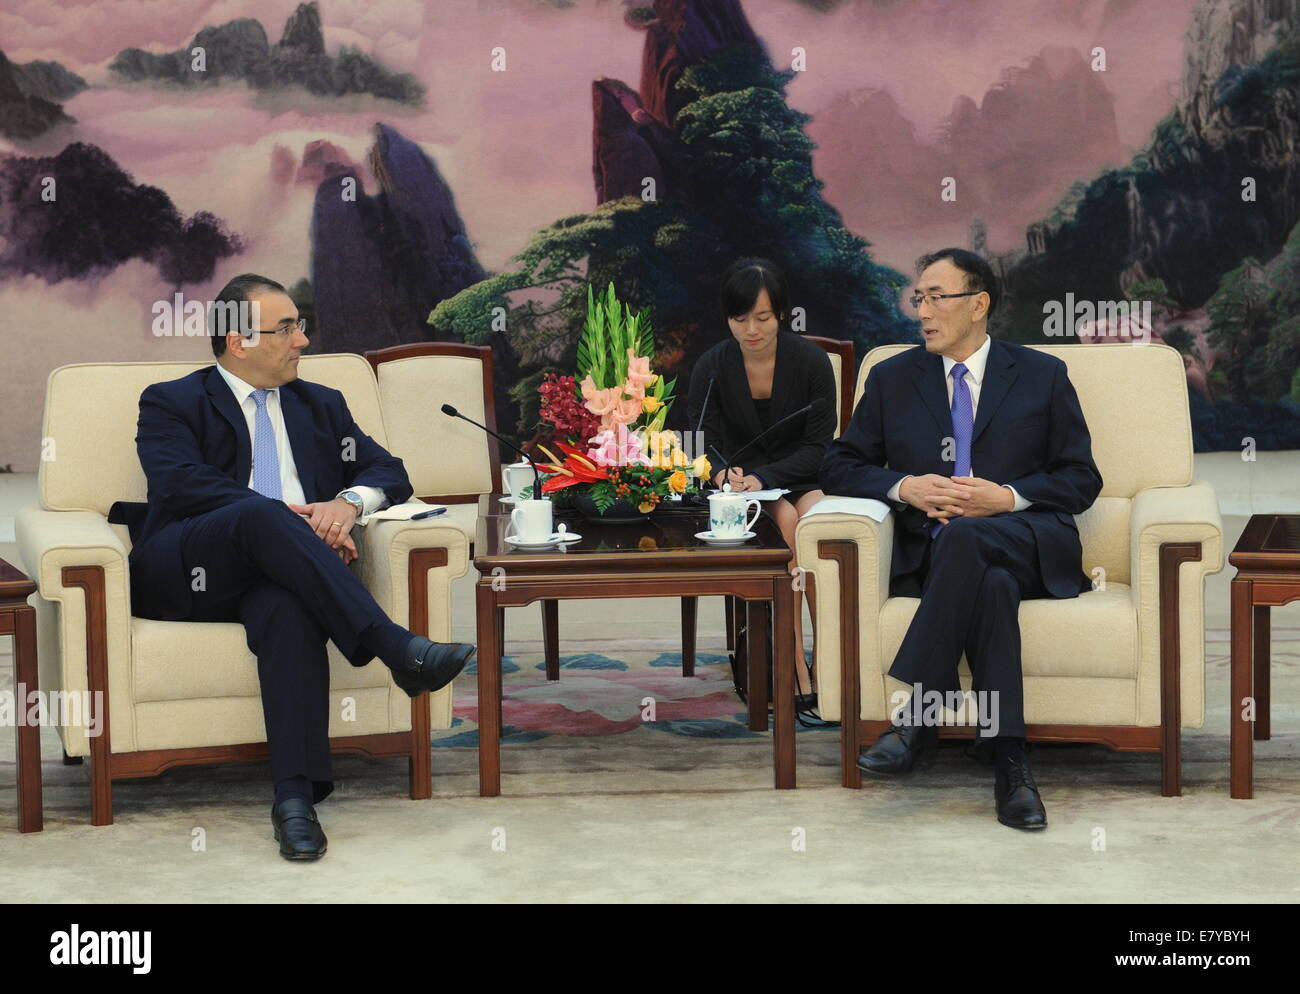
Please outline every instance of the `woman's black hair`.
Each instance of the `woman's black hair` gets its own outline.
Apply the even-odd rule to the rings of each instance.
[[[761,290],[766,289],[773,308],[782,328],[788,328],[789,310],[788,304],[789,296],[788,286],[785,276],[777,266],[768,259],[752,257],[737,259],[723,274],[720,298],[723,314],[726,318],[742,316],[752,310],[756,303]]]

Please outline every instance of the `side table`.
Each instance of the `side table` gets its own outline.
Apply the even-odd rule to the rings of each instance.
[[[11,635],[13,640],[17,787],[19,831],[23,833],[42,831],[43,825],[40,725],[26,722],[28,696],[39,689],[36,643],[35,609],[27,603],[27,598],[37,590],[37,585],[18,569],[0,558],[0,636]]]
[[[1270,737],[1270,607],[1284,605],[1300,598],[1300,515],[1264,514],[1252,516],[1228,560],[1238,571],[1231,584],[1230,797],[1238,799],[1253,798],[1253,740],[1267,741]],[[1253,721],[1244,715],[1253,702]]]

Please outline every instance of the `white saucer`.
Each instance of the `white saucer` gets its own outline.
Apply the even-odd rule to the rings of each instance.
[[[740,545],[757,535],[753,531],[747,531],[739,536],[722,538],[714,536],[712,529],[694,534],[696,538],[714,546],[725,546]]]
[[[499,498],[499,502],[504,505],[514,505],[517,501],[510,495],[505,495]]]
[[[513,535],[503,536],[506,543],[514,547],[524,549],[543,549],[557,547],[567,543],[580,540],[582,536],[576,533],[567,531],[564,533],[554,532],[550,538],[542,542],[525,542]]]

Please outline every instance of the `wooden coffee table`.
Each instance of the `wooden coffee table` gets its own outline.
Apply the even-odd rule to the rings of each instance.
[[[755,538],[736,547],[710,547],[693,536],[709,527],[706,510],[662,510],[638,524],[612,525],[586,520],[574,513],[556,512],[555,520],[583,537],[561,549],[538,551],[518,550],[505,543],[510,507],[500,503],[500,495],[485,495],[480,501],[473,562],[480,575],[476,589],[478,660],[480,795],[496,796],[500,794],[501,668],[505,609],[543,600],[734,595],[746,602],[750,631],[763,631],[771,616],[775,636],[773,645],[774,779],[777,789],[795,788],[793,585],[787,568],[792,555],[774,522],[765,514],[754,524]],[[765,730],[768,726],[766,693],[753,690],[767,685],[766,640],[753,638],[748,660],[750,729]]]
[[[1265,514],[1252,516],[1228,561],[1239,570],[1231,585],[1230,797],[1241,799],[1253,798],[1253,762],[1252,721],[1243,714],[1254,698],[1253,740],[1270,739],[1270,607],[1284,605],[1300,597],[1300,515]]]

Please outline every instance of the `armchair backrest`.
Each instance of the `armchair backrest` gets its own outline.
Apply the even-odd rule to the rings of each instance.
[[[391,452],[403,460],[416,496],[440,503],[465,503],[477,501],[480,494],[501,492],[499,444],[478,428],[441,412],[442,404],[450,404],[472,420],[497,431],[491,347],[445,342],[429,342],[401,345],[365,353],[377,376],[380,399],[390,431]]]
[[[835,406],[837,417],[837,422],[834,437],[839,437],[847,427],[852,411],[852,405],[849,400],[852,390],[853,378],[854,348],[852,342],[817,336],[806,335],[805,338],[819,345],[826,351],[832,367],[836,386]]]
[[[38,473],[41,506],[48,510],[88,510],[106,514],[114,501],[145,501],[147,488],[135,446],[140,393],[151,384],[179,378],[213,362],[115,362],[70,364],[56,368],[48,376],[43,423],[43,451]],[[385,448],[388,441],[374,376],[368,363],[358,354],[303,355],[298,372],[301,378],[341,390],[358,425]]]
[[[1129,516],[1131,499],[1143,488],[1185,486],[1193,480],[1193,451],[1187,383],[1181,354],[1167,345],[1073,344],[1029,346],[1059,357],[1066,363],[1092,437],[1092,454],[1104,481],[1100,498],[1088,512],[1077,517],[1084,547],[1084,568],[1103,567],[1109,579],[1129,583]],[[854,398],[855,407],[862,394],[868,374],[877,363],[910,347],[903,344],[873,348],[861,363]]]

